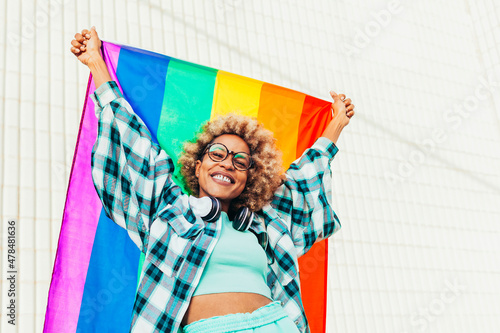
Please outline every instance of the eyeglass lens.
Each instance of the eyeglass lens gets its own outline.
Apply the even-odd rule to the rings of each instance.
[[[229,153],[228,149],[224,145],[220,144],[213,144],[209,149],[208,153],[210,158],[215,161],[218,162],[222,161],[226,159]],[[233,156],[232,162],[235,168],[241,170],[246,170],[250,167],[251,161],[249,154],[244,152],[240,152],[236,153],[232,152]]]

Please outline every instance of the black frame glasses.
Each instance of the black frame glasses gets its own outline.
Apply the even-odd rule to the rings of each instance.
[[[245,171],[249,169],[253,166],[253,160],[250,154],[243,152],[238,152],[230,151],[224,144],[220,143],[211,143],[206,146],[203,155],[207,153],[211,160],[215,162],[221,162],[225,160],[231,153],[232,157],[232,163],[235,168],[240,171]],[[248,159],[248,163],[243,160],[238,160],[238,155],[241,155],[243,159]],[[218,147],[222,148],[216,150],[213,147],[217,148]]]

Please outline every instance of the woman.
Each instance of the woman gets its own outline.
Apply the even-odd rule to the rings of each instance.
[[[351,100],[332,92],[332,120],[315,144],[281,176],[281,159],[272,134],[254,119],[235,115],[219,118],[205,125],[200,135],[185,147],[185,153],[179,160],[185,180],[193,196],[185,195],[172,180],[174,165],[169,156],[151,141],[151,136],[141,119],[137,117],[112,80],[100,53],[100,41],[94,28],[76,34],[70,50],[91,70],[96,88],[93,98],[99,120],[98,136],[92,154],[92,174],[96,188],[107,214],[114,222],[127,229],[131,238],[146,255],[135,303],[131,330],[138,332],[170,332],[178,329],[188,332],[309,332],[301,300],[297,258],[307,252],[315,242],[331,235],[341,227],[330,205],[331,195],[329,165],[337,151],[336,140],[355,112]],[[217,204],[221,212],[217,214]]]

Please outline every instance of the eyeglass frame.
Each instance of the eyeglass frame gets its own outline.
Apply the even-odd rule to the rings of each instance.
[[[225,148],[226,152],[226,156],[221,160],[217,161],[212,158],[210,154],[208,154],[209,158],[214,162],[221,162],[225,160],[226,160],[229,155],[233,155],[231,161],[234,168],[239,171],[246,171],[252,168],[254,164],[254,161],[251,155],[251,154],[244,152],[235,152],[230,150],[223,144],[222,143],[214,142],[215,143],[210,143],[206,146],[202,155],[201,154],[201,159],[202,161],[204,155],[208,153],[210,147],[217,144],[217,145],[221,145]],[[243,169],[243,170],[237,167],[234,162],[235,155],[241,153],[249,155],[250,163],[247,169]]]

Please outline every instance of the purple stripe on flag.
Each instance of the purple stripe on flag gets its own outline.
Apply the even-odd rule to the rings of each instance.
[[[103,57],[106,63],[110,73],[111,77],[114,81],[118,83],[118,81],[116,75],[116,71],[121,47],[118,45],[113,44],[106,42],[102,41],[103,45],[102,47],[103,53]],[[122,90],[120,85],[118,84],[120,88],[120,90]],[[89,93],[93,93],[93,89],[92,91]]]
[[[44,332],[76,332],[83,293],[96,230],[102,206],[94,187],[91,175],[91,151],[97,135],[97,119],[94,112],[94,104],[89,96],[96,89],[90,77],[76,148],[67,194],[58,247],[48,299],[47,310],[45,319]],[[107,43],[104,56],[113,79],[116,81],[116,68],[118,61],[120,46]]]
[[[93,83],[88,86],[85,106],[83,113],[68,189],[57,253],[54,265],[51,288],[50,288],[44,332],[75,332],[78,320],[85,281],[96,229],[102,205],[93,186],[91,174],[91,151],[96,138],[97,120],[94,113],[94,105],[87,93],[95,89]]]

